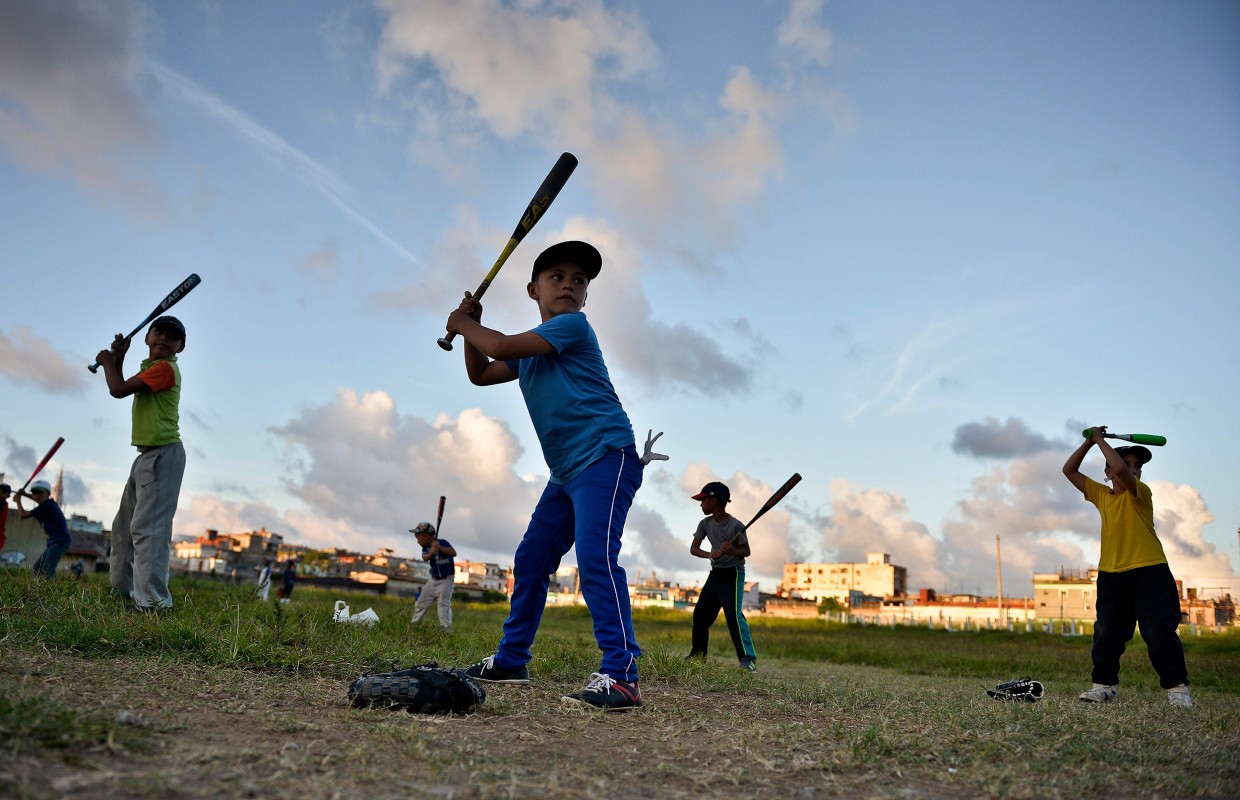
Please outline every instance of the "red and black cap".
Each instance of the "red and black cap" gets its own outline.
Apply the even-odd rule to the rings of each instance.
[[[700,500],[710,497],[725,503],[730,501],[730,490],[726,485],[720,482],[711,482],[706,484],[698,494],[692,496],[691,499]]]

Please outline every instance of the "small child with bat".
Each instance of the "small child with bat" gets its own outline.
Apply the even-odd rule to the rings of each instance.
[[[1140,480],[1142,468],[1153,457],[1149,449],[1140,445],[1112,448],[1105,440],[1106,426],[1096,426],[1063,466],[1063,474],[1099,511],[1101,518],[1101,550],[1097,578],[1096,617],[1092,651],[1092,688],[1078,696],[1081,701],[1103,703],[1116,700],[1121,657],[1138,624],[1150,659],[1172,706],[1192,707],[1183,647],[1177,631],[1181,619],[1179,592],[1155,529],[1151,489]],[[1086,455],[1095,444],[1105,457],[1104,472],[1112,487],[1097,483],[1079,472]]]
[[[518,380],[551,475],[514,557],[514,584],[509,615],[496,653],[467,669],[469,676],[486,682],[527,684],[531,649],[546,602],[549,580],[565,554],[575,545],[582,590],[603,660],[582,691],[566,695],[564,701],[618,712],[641,706],[636,660],[642,652],[635,640],[626,575],[618,560],[624,524],[648,460],[665,457],[649,452],[654,440],[648,438],[645,456],[638,457],[633,429],[612,385],[594,332],[582,311],[591,283],[601,271],[601,254],[590,243],[565,240],[546,249],[535,259],[527,294],[537,304],[542,323],[529,331],[508,335],[481,325],[482,306],[469,292],[447,321],[447,330],[465,338],[464,359],[470,382],[481,387]]]
[[[705,658],[708,651],[709,631],[722,608],[741,669],[756,671],[756,655],[749,627],[742,611],[745,578],[744,559],[752,554],[744,525],[725,510],[730,499],[730,489],[722,482],[709,482],[692,499],[700,501],[704,516],[693,537],[690,554],[711,560],[711,570],[701,590],[693,613],[692,650],[686,658]],[[701,548],[703,541],[710,541],[710,552]]]
[[[50,483],[43,480],[34,480],[28,490],[21,490],[15,495],[20,518],[25,519],[34,518],[43,529],[47,538],[45,549],[33,566],[34,573],[49,578],[54,577],[58,564],[71,545],[72,541],[63,512],[52,496]],[[22,497],[28,497],[34,501],[35,505],[29,512],[22,506]]]
[[[186,463],[185,451],[179,435],[179,404],[182,380],[176,356],[185,349],[186,331],[179,318],[164,315],[154,320],[143,338],[149,352],[136,373],[127,379],[123,376],[123,362],[132,340],[117,333],[110,349],[100,351],[95,360],[103,369],[110,395],[118,399],[132,396],[132,443],[138,450],[113,523],[110,580],[114,593],[133,601],[138,611],[170,609],[174,602],[168,587],[172,527]]]
[[[411,620],[413,624],[419,623],[433,604],[437,605],[438,619],[443,630],[450,633],[452,629],[452,615],[451,604],[455,583],[455,558],[458,553],[448,540],[439,538],[435,526],[429,522],[422,522],[409,531],[413,533],[422,551],[421,559],[429,563],[429,578],[419,593]]]

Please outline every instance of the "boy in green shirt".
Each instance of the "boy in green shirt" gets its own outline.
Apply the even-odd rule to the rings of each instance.
[[[131,341],[118,333],[110,348],[97,354],[112,397],[132,397],[132,443],[138,450],[112,527],[111,582],[114,592],[134,602],[138,611],[169,610],[174,604],[168,586],[173,521],[185,467],[185,452],[179,436],[179,405],[181,378],[176,355],[184,350],[186,334],[183,324],[173,316],[161,316],[152,323],[144,338],[150,352],[137,373],[125,380],[122,365]]]

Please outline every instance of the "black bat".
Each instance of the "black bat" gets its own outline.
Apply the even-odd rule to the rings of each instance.
[[[536,192],[500,255],[473,295],[474,299],[481,298],[508,258],[525,236],[534,226],[554,200],[578,164],[578,160],[573,154],[565,152],[560,157]],[[456,335],[454,331],[437,340],[440,347],[447,351],[453,350],[452,341]]]
[[[446,497],[442,496],[439,499],[437,517],[435,525],[436,537],[438,537],[444,512],[446,500]]]
[[[778,504],[802,479],[799,473],[794,473],[766,502],[746,525],[734,536],[729,539],[727,543],[733,543],[759,519]]]
[[[163,314],[187,295],[190,291],[201,283],[201,278],[196,274],[191,274],[163,299],[155,308],[125,339],[130,339],[156,318]],[[88,368],[92,373],[96,373],[100,365],[96,362]]]

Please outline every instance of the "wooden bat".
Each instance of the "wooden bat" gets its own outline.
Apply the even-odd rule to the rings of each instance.
[[[445,508],[446,497],[440,495],[438,507],[437,517],[435,525],[436,537],[438,537]]]
[[[1166,437],[1160,435],[1142,434],[1138,433],[1132,434],[1120,434],[1104,433],[1103,438],[1122,440],[1137,444],[1155,446],[1162,446],[1166,445],[1167,441]],[[1088,428],[1083,431],[1084,438],[1091,438],[1093,428]]]
[[[172,307],[194,288],[201,283],[201,278],[196,274],[190,274],[187,278],[165,297],[145,319],[125,338],[130,339],[156,318]],[[96,373],[100,365],[97,362],[87,368],[93,373]]]
[[[740,532],[726,542],[732,544],[759,519],[778,504],[802,479],[799,473],[794,473],[766,502]]]
[[[59,437],[35,468],[31,475],[26,482],[18,492],[18,494],[23,493],[28,486],[51,459],[60,447],[65,441],[63,437]]]
[[[578,164],[578,160],[573,154],[565,152],[560,157],[537,190],[503,250],[487,275],[473,294],[474,299],[481,298],[508,258],[525,236],[536,224],[559,193]],[[452,341],[456,335],[455,331],[438,339],[439,346],[446,351],[453,350]]]

